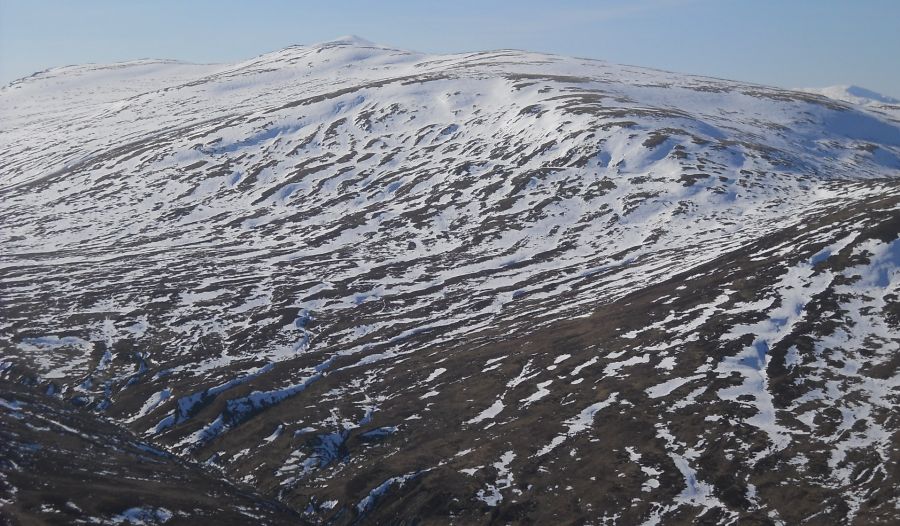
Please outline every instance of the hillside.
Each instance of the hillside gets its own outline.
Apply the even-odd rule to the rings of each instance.
[[[204,464],[204,485],[219,477],[252,489],[254,502],[287,506],[313,523],[604,524],[748,523],[871,524],[896,521],[900,497],[897,402],[900,388],[900,124],[894,114],[813,94],[552,55],[507,50],[449,55],[414,54],[350,37],[311,46],[296,46],[231,65],[193,65],[169,60],[74,66],[41,72],[0,89],[0,342],[3,379],[59,401],[76,418],[99,418],[185,461]],[[0,504],[18,520],[49,513],[17,504],[19,464],[0,463]],[[24,395],[12,389],[0,409],[9,413]],[[148,518],[173,525],[189,515]]]

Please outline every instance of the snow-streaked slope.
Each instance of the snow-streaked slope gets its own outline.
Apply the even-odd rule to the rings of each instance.
[[[203,66],[151,61],[50,70],[0,90],[0,281],[3,297],[0,339],[5,361],[34,367],[68,397],[106,414],[178,453],[218,464],[228,475],[281,498],[313,518],[343,520],[404,509],[391,495],[443,483],[460,504],[433,513],[473,520],[493,507],[523,518],[550,520],[571,487],[589,486],[610,473],[571,471],[572,481],[543,477],[549,465],[591,457],[575,466],[602,468],[622,454],[652,478],[634,487],[643,504],[635,510],[606,501],[581,508],[586,519],[648,520],[711,514],[731,521],[753,512],[772,521],[790,511],[777,500],[778,482],[760,480],[757,472],[812,432],[820,406],[845,407],[846,434],[823,435],[821,449],[835,478],[794,466],[797,479],[845,502],[830,516],[853,520],[865,499],[843,489],[861,474],[841,463],[866,447],[871,463],[888,462],[896,424],[870,417],[896,397],[896,248],[900,128],[889,114],[804,93],[585,60],[511,50],[435,56],[390,49],[353,37],[317,45],[292,47],[236,64]],[[803,365],[810,391],[774,396],[771,357],[780,353]],[[702,477],[718,454],[703,428],[738,435],[731,483]],[[823,317],[808,310],[827,293],[836,296],[830,310],[843,321],[812,329]],[[846,364],[865,356],[888,368],[874,381]],[[529,515],[515,503],[543,487],[546,511]],[[625,441],[618,447],[596,424],[612,411]],[[700,407],[710,421],[700,425],[677,410]],[[629,408],[657,418],[632,429]],[[838,369],[827,365],[829,348],[849,356]],[[874,431],[850,440],[860,418]],[[780,350],[805,330],[810,341]]]

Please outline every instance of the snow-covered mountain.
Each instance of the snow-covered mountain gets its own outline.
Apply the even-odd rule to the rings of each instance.
[[[900,100],[857,86],[848,86],[841,85],[822,88],[808,88],[801,91],[821,95],[834,100],[864,107],[871,111],[881,113],[894,123],[900,122]]]
[[[896,519],[900,498],[897,464],[900,321],[900,125],[892,114],[807,93],[572,58],[511,50],[445,55],[414,54],[350,37],[316,45],[292,47],[232,65],[193,65],[169,60],[74,66],[41,72],[0,89],[0,342],[4,382],[27,383],[43,396],[67,401],[71,411],[96,413],[155,447],[203,464],[268,506],[270,523],[295,520],[286,506],[312,522],[563,523],[886,523]],[[0,503],[22,518],[51,513],[20,504],[32,488],[14,485],[36,452],[13,432]],[[72,501],[86,516],[111,521],[139,505],[109,496],[106,506]],[[140,505],[166,517],[190,517],[191,509],[151,491]],[[12,415],[32,403],[13,393],[0,407]]]
[[[822,88],[807,88],[802,91],[819,94],[834,99],[855,104],[878,104],[895,105],[900,104],[900,100],[886,96],[868,89],[852,85],[838,85]]]

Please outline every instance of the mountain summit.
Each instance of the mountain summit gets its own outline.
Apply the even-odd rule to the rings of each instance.
[[[269,523],[647,524],[664,523],[845,524],[891,522],[900,502],[896,457],[900,330],[900,125],[887,113],[807,93],[511,49],[438,56],[385,48],[351,37],[320,45],[296,46],[234,64],[198,65],[161,61],[66,67],[23,79],[0,90],[0,342],[4,388],[0,503],[15,520],[154,521],[212,518],[236,524],[262,516]]]
[[[338,44],[361,47],[379,47],[378,44],[356,35],[345,35],[324,43],[331,44]]]

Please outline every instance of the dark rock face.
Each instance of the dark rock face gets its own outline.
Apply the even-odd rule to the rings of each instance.
[[[460,524],[890,523],[897,520],[900,363],[900,129],[897,115],[797,92],[517,51],[427,57],[352,40],[288,49],[228,67],[152,62],[63,68],[0,89],[0,227],[0,344],[3,372],[3,514],[11,520],[138,522]]]

